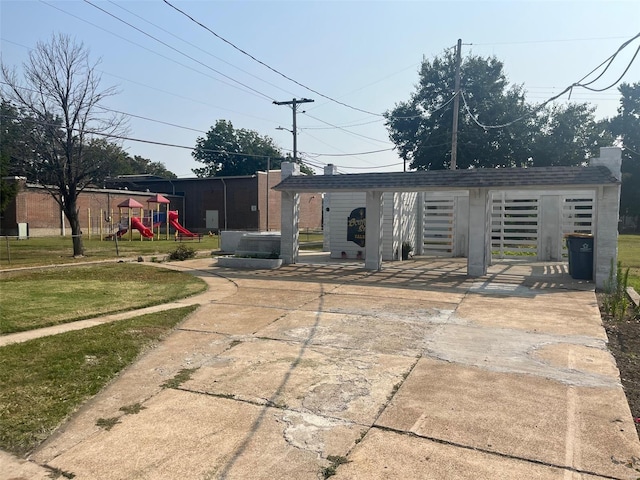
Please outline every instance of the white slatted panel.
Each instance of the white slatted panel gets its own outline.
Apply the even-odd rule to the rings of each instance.
[[[592,194],[589,196],[565,196],[563,199],[563,220],[562,224],[563,234],[572,233],[584,233],[593,234],[593,223],[594,199]]]
[[[538,207],[539,195],[513,193],[509,192],[500,192],[493,195],[492,204],[492,237],[491,246],[493,254],[498,258],[503,258],[510,255],[537,254],[539,224],[538,217]]]
[[[441,196],[435,197],[429,196],[425,196],[424,211],[424,229],[423,233],[424,253],[451,256],[453,251],[454,211],[455,201],[453,196]]]
[[[562,231],[563,235],[571,233],[579,233],[594,234],[594,220],[593,215],[595,207],[595,198],[593,192],[578,193],[571,195],[565,195],[563,199],[562,224]],[[563,255],[567,256],[566,242],[563,242]]]

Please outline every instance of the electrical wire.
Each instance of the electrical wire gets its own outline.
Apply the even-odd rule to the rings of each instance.
[[[320,153],[308,152],[309,154],[319,156],[341,157],[350,156],[364,155],[373,154],[384,152],[391,151],[395,149],[395,147],[391,148],[371,151],[352,153],[342,153],[338,154],[324,153]]]
[[[122,140],[167,147],[176,148],[194,151],[198,148],[164,142],[136,138],[123,135],[111,134],[84,129],[72,128],[73,131],[83,131],[88,134],[94,135],[107,138]],[[231,155],[243,157],[264,158],[279,158],[284,159],[287,157],[275,157],[267,155],[263,155],[240,152],[230,152],[225,150],[201,148],[200,151],[210,153]],[[29,119],[28,122],[38,124],[44,126],[59,127],[59,125],[54,123]],[[6,118],[15,120],[24,121],[22,118],[5,114],[0,114],[0,118]],[[321,162],[311,160],[315,167],[322,169],[323,167]]]
[[[343,128],[320,119],[305,112],[300,112],[305,115],[315,120],[345,132],[352,135],[360,137],[380,143],[391,144],[391,142],[385,141],[380,140],[375,138],[352,132]]]
[[[165,125],[170,126],[177,128],[191,131],[199,133],[207,134],[208,132],[201,130],[172,123],[143,116],[133,114],[109,108],[99,105],[97,105],[98,108],[103,110],[112,112],[127,116],[144,120]]]
[[[631,60],[623,72],[618,79],[608,86],[601,89],[592,88],[586,85],[590,84],[580,84],[576,86],[578,86],[594,92],[601,92],[609,89],[619,83],[626,74],[640,51],[640,45],[636,50],[636,51]]]
[[[201,100],[195,99],[171,92],[123,77],[109,72],[101,71],[104,74],[150,89],[182,99],[187,100],[200,105],[210,107],[229,112],[234,113],[266,122],[276,125],[277,123],[270,119],[264,118],[219,106],[207,103]]]
[[[580,42],[589,41],[616,40],[627,38],[628,37],[617,36],[619,37],[607,37],[574,39],[567,39],[545,40],[520,41],[514,42],[504,42],[482,43],[470,43],[466,45],[481,46],[509,45],[535,44],[546,43]]]
[[[603,89],[595,89],[587,86],[593,82],[585,84],[579,83],[595,71],[593,70],[579,81],[572,84],[567,87],[560,93],[548,99],[529,112],[507,123],[496,125],[488,125],[482,124],[474,114],[470,110],[464,91],[460,91],[465,109],[472,121],[485,130],[503,128],[511,125],[533,115],[545,107],[546,105],[564,95],[565,93],[570,92],[575,88],[580,87],[592,91],[603,91],[611,88],[617,84],[624,76],[628,71],[640,51],[640,45],[624,70],[622,74],[614,83]],[[613,58],[624,48],[630,44],[634,40],[640,38],[640,32],[633,37],[622,44],[614,54]],[[605,63],[612,57],[610,57],[599,65],[596,70]]]
[[[403,166],[405,162],[401,162],[397,163],[385,165],[384,165],[368,167],[364,167],[344,166],[345,165],[341,166],[336,165],[337,167],[342,168],[354,170],[362,170],[377,169],[393,167],[399,166]]]
[[[191,16],[184,11],[175,6],[167,0],[163,0],[163,2],[178,12],[186,17],[191,21],[209,32],[217,38],[226,43],[238,51],[275,73],[299,86],[308,90],[325,99],[353,110],[362,112],[371,115],[383,117],[384,115],[379,113],[368,111],[348,104],[326,95],[310,87],[303,84],[274,68],[237,46]]]
[[[244,90],[237,86],[210,75],[209,75],[194,68],[162,54],[108,30],[96,24],[82,18],[43,0],[38,0],[42,3],[48,6],[79,20],[114,36],[122,40],[138,47],[151,53],[199,74],[228,86],[250,94],[262,99],[263,97],[252,92]]]
[[[188,41],[176,35],[170,31],[159,26],[139,15],[127,9],[121,5],[111,0],[108,0],[108,2],[143,21],[148,24],[164,32],[209,56],[234,68],[262,82],[290,95],[295,96],[295,94],[272,83],[259,76],[245,70],[213,54],[191,42]]]
[[[358,136],[361,136],[368,139],[383,143],[391,143],[389,142],[383,141],[345,130],[346,127],[360,126],[378,122],[381,120],[376,120],[359,124],[339,126],[330,123],[317,118],[305,112],[300,112],[309,117],[319,121],[330,126],[326,127],[301,127],[300,130],[317,129],[339,129],[351,134]],[[449,99],[442,104],[432,110],[423,112],[417,115],[407,116],[389,116],[393,119],[406,119],[421,118],[425,115],[431,115],[440,110],[443,109],[455,99],[456,95],[455,92]],[[384,118],[386,122],[389,118]]]
[[[168,48],[181,55],[216,73],[233,82],[238,84],[251,91],[265,98],[272,101],[275,100],[268,95],[241,82],[200,61],[176,48],[137,27],[117,16],[94,4],[89,0],[82,0],[86,3],[119,21]]]
[[[379,123],[381,121],[380,119],[376,119],[371,121],[362,123],[348,124],[339,126],[319,127],[299,127],[300,130],[323,130],[339,128],[345,128],[361,126],[367,125],[375,123]]]
[[[580,84],[585,87],[588,85],[590,85],[599,79],[604,75],[615,59],[616,56],[629,44],[634,40],[640,37],[640,33],[639,33],[633,37],[622,44],[614,54],[613,54],[594,69],[576,83]],[[609,62],[603,71],[595,79],[585,84],[580,83],[587,78],[598,69],[607,62]]]
[[[277,123],[270,119],[260,117],[253,115],[204,102],[201,100],[192,98],[162,89],[118,75],[102,70],[98,70],[101,74],[109,76],[137,85],[144,87],[146,89],[154,90],[180,99],[187,100],[196,104],[221,110],[237,114],[276,125]],[[21,47],[27,50],[31,50],[33,48],[10,40],[3,37],[0,37],[2,41]],[[25,87],[17,87],[22,89],[31,90]],[[0,82],[9,85],[4,82],[0,81]],[[132,114],[126,114],[129,115],[136,116]],[[189,127],[181,127],[185,129]]]

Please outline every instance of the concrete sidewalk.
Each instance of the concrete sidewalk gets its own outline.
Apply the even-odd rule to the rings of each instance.
[[[483,279],[467,279],[463,261],[426,259],[387,265],[381,272],[370,272],[355,264],[302,263],[271,271],[236,271],[216,267],[213,259],[182,262],[176,268],[198,269],[210,285],[209,292],[196,300],[202,306],[159,346],[140,359],[68,421],[30,457],[33,462],[76,475],[75,479],[274,479],[318,479],[334,474],[336,479],[637,479],[640,475],[640,445],[613,358],[609,354],[592,285],[572,281],[561,264],[497,263]],[[96,426],[96,420],[117,417],[119,422],[109,431]],[[161,386],[182,371],[183,383],[170,389]],[[137,403],[144,409],[128,416],[119,408]],[[2,456],[0,465],[16,464]],[[17,473],[0,478],[21,478]],[[39,478],[30,472],[22,478]]]

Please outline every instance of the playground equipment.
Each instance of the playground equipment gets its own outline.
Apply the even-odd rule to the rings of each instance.
[[[118,204],[120,222],[118,226],[118,231],[116,234],[120,239],[128,230],[129,234],[129,240],[132,240],[132,230],[131,232],[132,225],[140,231],[141,235],[141,241],[143,237],[150,238],[141,230],[137,227],[144,227],[139,217],[133,217],[134,209],[139,209],[139,216],[144,217],[144,209],[143,205],[132,198],[130,198]],[[122,209],[124,208],[128,209],[128,214],[126,218],[126,225],[123,221]],[[137,219],[136,225],[133,225],[133,219]]]
[[[153,213],[153,228],[157,227],[157,234],[160,238],[160,225],[164,223],[166,226],[166,239],[169,240],[169,229],[168,216],[170,201],[166,198],[159,194],[157,194],[147,200],[150,208],[148,209],[152,210],[151,208],[152,204],[156,204],[156,212]],[[167,207],[165,212],[160,212],[160,205],[163,204]]]
[[[133,240],[132,229],[140,231],[140,240],[148,239],[152,240],[161,238],[161,227],[165,226],[166,237],[168,241],[170,228],[176,229],[176,237],[202,238],[199,234],[191,232],[178,222],[178,210],[169,210],[170,201],[161,195],[156,194],[147,200],[149,208],[145,209],[143,205],[132,197],[118,204],[118,211],[115,217],[113,211],[109,214],[101,209],[99,219],[104,218],[104,222],[109,227],[110,233],[104,237],[102,233],[102,223],[100,219],[100,237],[109,239],[125,237],[128,233],[129,241]],[[89,219],[89,226],[91,226],[90,208],[88,209]],[[166,210],[161,212],[161,205],[166,205]]]
[[[131,226],[139,231],[143,237],[148,238],[153,238],[154,234],[149,228],[144,225],[138,217],[131,217],[130,220]]]
[[[182,226],[178,221],[178,211],[169,211],[168,214],[169,222],[174,229],[178,232],[184,236],[193,237],[199,236],[196,234],[191,232]]]

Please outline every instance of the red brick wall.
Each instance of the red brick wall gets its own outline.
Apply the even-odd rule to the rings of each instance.
[[[29,227],[29,236],[59,235],[63,234],[70,235],[70,225],[64,217],[64,229],[62,226],[63,216],[59,205],[49,193],[41,187],[33,186],[27,186],[18,193],[13,206],[8,207],[3,219],[2,230],[5,235],[17,235],[17,223],[27,223]],[[77,205],[81,228],[84,234],[97,235],[101,233],[108,234],[115,228],[120,216],[118,204],[132,198],[144,205],[145,215],[149,215],[148,211],[149,205],[155,212],[157,204],[148,204],[147,201],[152,194],[145,192],[135,192],[93,189],[84,191],[79,195]],[[182,197],[166,196],[171,201],[170,209],[179,211],[179,220],[182,209]],[[140,209],[134,209],[132,215],[137,216],[141,214]],[[126,217],[129,209],[122,209],[122,215]],[[161,205],[160,211],[166,211],[166,206]],[[105,217],[111,217],[111,221],[107,222]]]
[[[299,229],[322,229],[322,195],[318,193],[311,194],[307,193],[300,194],[300,206]],[[281,181],[281,170],[274,170],[269,173],[269,230],[274,230],[279,231],[281,228],[281,193],[271,189]],[[266,176],[266,172],[258,172],[258,201],[260,213],[260,230],[266,230],[266,192],[267,185]]]
[[[224,187],[227,191],[227,230],[266,230],[266,173],[260,172],[257,176],[228,178],[223,182],[220,178],[210,179],[181,179],[170,182],[161,181],[148,184],[151,191],[161,193],[171,201],[170,210],[179,210],[179,222],[193,232],[206,233],[206,210],[218,210],[219,228],[225,229]],[[64,230],[62,226],[63,217],[59,206],[47,191],[41,187],[30,185],[20,191],[13,206],[7,207],[2,220],[2,233],[6,235],[17,235],[17,223],[28,223],[30,236],[36,236],[70,234],[70,226],[64,218]],[[148,210],[147,200],[153,193],[130,190],[102,189],[88,189],[80,194],[77,205],[83,233],[89,235],[109,234],[116,228],[119,217],[118,204],[132,197]],[[322,195],[318,194],[301,194],[300,199],[300,229],[320,229],[322,225]],[[269,189],[269,231],[280,231],[281,193]],[[280,182],[280,170],[269,173],[269,186],[273,187]],[[166,191],[183,193],[185,195],[172,195]],[[131,215],[140,216],[139,210],[135,209]],[[128,208],[121,213],[128,216]],[[160,211],[164,212],[167,207],[161,206]],[[111,222],[104,221],[111,216]],[[150,204],[155,211],[156,205]]]

